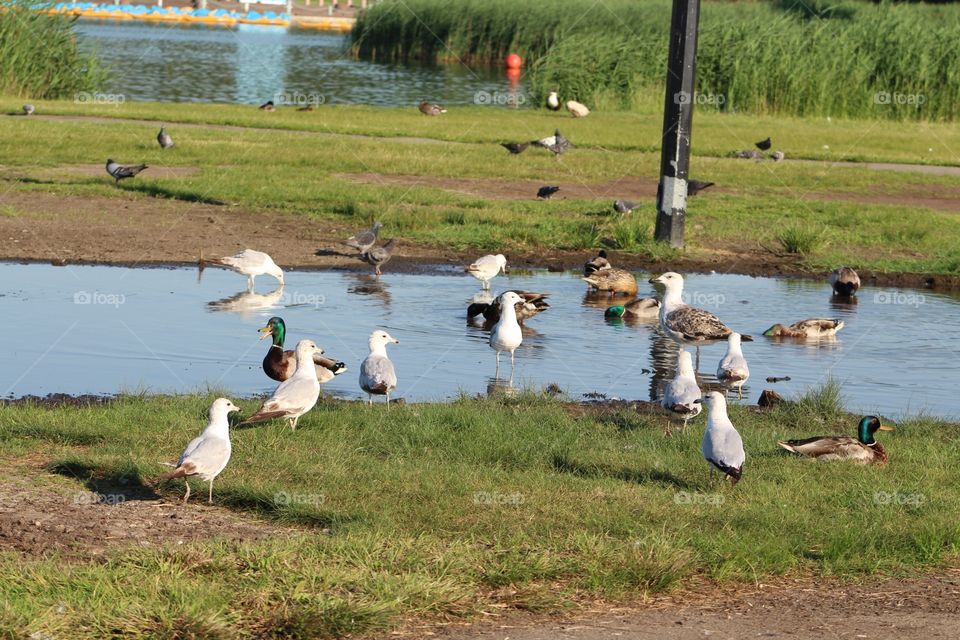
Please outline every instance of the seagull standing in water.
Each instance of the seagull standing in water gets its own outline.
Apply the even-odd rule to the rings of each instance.
[[[704,458],[711,466],[711,476],[714,467],[730,478],[731,486],[735,486],[742,476],[742,471],[746,456],[741,437],[727,415],[726,402],[723,395],[714,391],[705,394],[702,399],[697,401],[707,406],[708,410],[707,426],[703,438],[701,446],[701,452]]]
[[[522,332],[516,314],[515,305],[523,300],[515,292],[509,291],[500,296],[500,318],[491,331],[489,342],[490,346],[496,351],[496,375],[499,376],[499,360],[501,351],[509,351],[511,358],[511,380],[515,364],[515,350],[522,344]]]
[[[397,378],[393,364],[387,355],[386,346],[389,343],[399,344],[399,340],[392,337],[386,332],[381,330],[376,330],[370,336],[368,341],[369,353],[361,365],[359,379],[360,388],[367,392],[369,405],[373,404],[372,395],[385,395],[387,407],[389,410],[390,392],[397,387]]]
[[[232,256],[219,258],[203,259],[201,255],[200,265],[210,264],[225,267],[248,277],[248,291],[254,291],[255,277],[259,275],[269,275],[274,277],[282,288],[284,284],[284,275],[282,270],[267,253],[250,249],[246,249]]]
[[[741,335],[733,331],[728,337],[728,345],[727,350],[720,362],[717,371],[717,378],[724,385],[737,387],[738,393],[738,399],[742,399],[742,387],[749,378],[749,369],[741,347]]]
[[[490,289],[490,280],[502,272],[505,273],[507,266],[507,260],[503,254],[487,255],[480,258],[465,268],[465,271],[477,279],[481,281],[483,289]]]
[[[212,504],[212,487],[214,479],[223,471],[230,459],[232,450],[229,434],[229,413],[241,410],[227,398],[217,398],[209,409],[207,426],[201,434],[190,442],[183,451],[175,469],[157,479],[156,483],[175,478],[184,478],[186,489],[183,499],[184,504],[188,501],[191,491],[187,478],[197,476],[209,483],[208,502]]]
[[[287,418],[291,430],[295,430],[299,418],[311,410],[317,402],[320,392],[320,386],[314,361],[314,354],[323,354],[323,350],[310,340],[301,340],[296,347],[297,368],[292,376],[280,384],[254,415],[240,424],[243,425],[252,424],[278,418]]]
[[[683,428],[686,428],[688,420],[699,415],[703,408],[700,402],[702,395],[696,380],[690,353],[682,349],[678,353],[677,371],[676,375],[668,384],[661,402],[661,406],[673,415],[683,420]]]

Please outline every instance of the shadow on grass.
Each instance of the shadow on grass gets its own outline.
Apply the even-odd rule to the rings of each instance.
[[[654,483],[682,489],[689,489],[692,487],[686,481],[668,472],[655,469],[645,469],[619,468],[604,464],[594,464],[586,465],[568,459],[562,456],[554,456],[552,466],[558,471],[586,478],[610,478],[638,484]]]
[[[131,184],[128,182],[120,185],[120,188],[128,191],[139,192],[154,197],[177,200],[187,202],[212,205],[225,206],[226,202],[205,196],[199,193],[190,191],[182,191],[171,189],[152,183],[137,183]]]
[[[87,489],[94,493],[107,496],[122,496],[124,501],[141,500],[156,500],[161,497],[149,486],[144,482],[137,471],[130,469],[116,469],[104,468],[77,461],[64,460],[51,463],[47,469],[53,473],[81,481]]]

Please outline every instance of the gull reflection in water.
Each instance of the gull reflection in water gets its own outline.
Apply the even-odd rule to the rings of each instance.
[[[279,306],[284,296],[284,288],[282,284],[270,293],[262,294],[251,291],[242,291],[232,296],[218,300],[208,302],[207,307],[210,312],[230,312],[237,313],[244,317],[252,317],[258,312]]]
[[[371,274],[361,274],[351,273],[346,276],[353,281],[348,287],[347,292],[351,294],[372,296],[379,299],[386,306],[390,306],[392,298],[389,288],[389,284]]]

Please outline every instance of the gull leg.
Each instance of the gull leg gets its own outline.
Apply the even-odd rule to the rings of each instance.
[[[208,502],[208,504],[212,504],[212,493],[213,479],[211,479],[209,483]]]
[[[499,364],[500,350],[496,351],[496,370],[495,377],[499,378],[499,372],[500,362]]]
[[[190,486],[188,481],[185,480],[186,491],[184,496],[183,499],[183,503],[186,504],[190,496],[191,492]]]
[[[741,400],[742,400],[742,382],[739,386],[738,384],[738,399]]]
[[[247,285],[248,291],[253,292],[255,287],[255,280],[254,276],[248,276]]]
[[[387,391],[385,395],[386,399],[386,405],[388,412],[389,410],[390,404],[389,391]]]
[[[373,405],[372,398],[372,394],[368,393],[368,404],[371,408]]]
[[[700,361],[700,349],[699,345],[696,346],[695,371],[699,371]]]

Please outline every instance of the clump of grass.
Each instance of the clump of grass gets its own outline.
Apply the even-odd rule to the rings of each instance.
[[[792,226],[777,232],[776,238],[785,250],[789,253],[801,255],[809,255],[819,249],[824,243],[824,235],[822,231],[818,229],[799,226]]]

